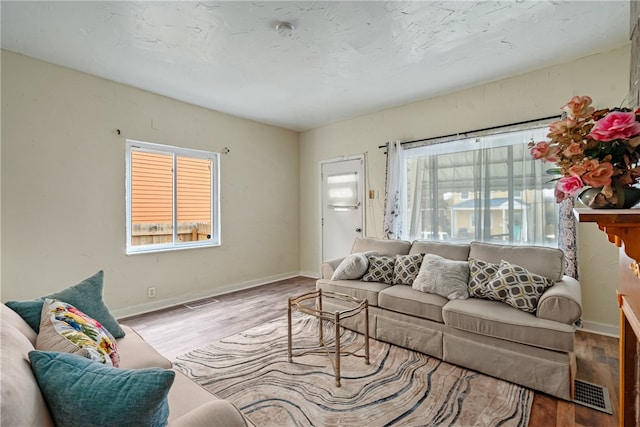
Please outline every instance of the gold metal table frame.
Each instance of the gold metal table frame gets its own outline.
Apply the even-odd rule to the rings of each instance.
[[[291,363],[294,356],[300,356],[308,354],[323,354],[327,355],[332,364],[335,375],[335,383],[337,387],[341,387],[340,357],[345,356],[354,356],[364,358],[366,366],[370,364],[369,357],[369,323],[368,300],[360,300],[344,294],[319,290],[312,292],[288,299],[288,361]],[[301,351],[294,354],[292,348],[292,311],[296,311],[313,316],[319,321],[318,333],[319,337],[319,349]],[[361,314],[364,313],[365,321],[364,343],[353,350],[347,351],[341,348],[340,335],[341,321]],[[323,310],[323,298],[353,303],[354,307],[332,312]],[[326,345],[323,334],[323,325],[327,321],[335,326],[335,339],[333,345]],[[363,349],[365,354],[356,354]],[[314,300],[313,305],[307,303]]]

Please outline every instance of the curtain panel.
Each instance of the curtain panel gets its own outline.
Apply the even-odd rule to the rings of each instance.
[[[543,139],[547,132],[546,127],[534,128],[430,144],[408,144],[403,148],[398,140],[387,144],[387,164],[384,233],[385,238],[412,240],[416,239],[467,242],[474,240],[508,244],[523,244],[559,247],[564,250],[567,260],[567,275],[577,275],[575,240],[575,223],[572,212],[573,206],[557,206],[553,192],[554,185],[546,171],[550,166],[531,158],[528,142]]]
[[[403,150],[401,141],[397,140],[387,144],[387,157],[386,168],[385,191],[385,200],[383,230],[384,237],[388,239],[400,239],[402,235],[401,198],[403,178],[403,166],[404,168],[402,157]]]

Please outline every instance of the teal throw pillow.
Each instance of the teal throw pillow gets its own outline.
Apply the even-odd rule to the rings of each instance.
[[[35,351],[28,354],[32,369],[56,426],[77,427],[100,427],[112,425],[146,426],[153,427],[166,426],[169,414],[167,396],[175,377],[174,371],[158,368],[151,368],[128,370],[111,367],[77,355],[66,353]]]
[[[7,301],[6,305],[21,316],[31,327],[35,332],[39,332],[42,308],[46,298],[54,299],[68,303],[76,307],[87,315],[101,323],[103,327],[111,333],[114,338],[121,338],[126,335],[124,331],[103,301],[103,280],[104,274],[102,270],[75,285],[53,294],[48,295],[34,300],[26,301]]]

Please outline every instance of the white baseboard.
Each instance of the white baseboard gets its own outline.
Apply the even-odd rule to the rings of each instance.
[[[619,325],[613,325],[596,322],[588,321],[583,320],[581,330],[588,332],[612,337],[619,338]]]
[[[112,313],[118,319],[146,313],[183,304],[201,299],[223,295],[233,292],[252,288],[274,282],[300,276],[314,277],[302,272],[290,272],[282,274],[266,277],[259,279],[225,285],[225,286],[207,291],[195,292],[170,298],[154,300],[154,301],[113,310]]]
[[[317,271],[302,271],[298,274],[301,276],[307,277],[315,279],[319,279],[320,277],[320,273]]]

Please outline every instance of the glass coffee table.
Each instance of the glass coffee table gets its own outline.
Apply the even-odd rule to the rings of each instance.
[[[359,299],[343,294],[326,291],[319,290],[312,292],[288,299],[288,361],[292,362],[294,356],[302,356],[308,354],[326,354],[331,362],[334,370],[336,387],[340,387],[340,358],[344,356],[354,356],[364,358],[365,364],[369,366],[369,326],[368,301]],[[303,313],[315,317],[318,321],[319,349],[301,351],[294,353],[292,349],[292,311]],[[348,350],[341,348],[340,335],[341,322],[355,316],[364,316],[365,329],[364,334],[364,342],[361,346]],[[347,303],[348,307],[344,309],[335,311],[323,311],[323,301],[328,299]],[[335,327],[335,338],[332,343],[326,343],[324,337],[323,330],[325,323]],[[357,353],[364,349],[364,354]]]

